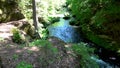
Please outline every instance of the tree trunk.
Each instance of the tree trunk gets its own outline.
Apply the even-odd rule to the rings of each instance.
[[[40,36],[38,32],[38,21],[36,13],[36,4],[35,0],[32,0],[32,4],[33,14],[33,24],[35,28],[35,33],[36,37],[40,38]]]

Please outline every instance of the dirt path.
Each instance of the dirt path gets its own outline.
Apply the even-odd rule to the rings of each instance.
[[[24,61],[32,65],[33,67],[34,68],[76,68],[74,67],[78,64],[77,63],[74,57],[73,57],[67,53],[65,48],[64,45],[67,45],[56,38],[52,38],[50,42],[54,45],[52,46],[55,46],[58,50],[59,51],[57,56],[48,55],[46,54],[48,56],[44,56],[47,57],[44,59],[47,59],[47,62],[45,63],[45,61],[41,61],[40,59],[42,55],[43,56],[42,52],[39,47],[34,46],[32,47],[28,47],[23,45],[19,45],[11,42],[4,42],[0,43],[0,55],[2,59],[2,63],[4,67],[5,68],[16,68],[16,65],[23,61]],[[52,59],[53,63],[49,63],[48,61],[50,60],[51,61],[50,59]],[[47,63],[47,66],[45,65]]]
[[[12,33],[11,32],[12,28],[16,28],[22,26],[23,24],[27,24],[28,22],[24,19],[16,21],[12,21],[5,23],[0,23],[0,38],[7,39],[7,40],[11,40]]]
[[[10,38],[12,35],[12,33],[10,32],[12,28],[16,27],[11,24],[2,23],[1,25],[0,23],[0,37],[6,39],[10,39]]]

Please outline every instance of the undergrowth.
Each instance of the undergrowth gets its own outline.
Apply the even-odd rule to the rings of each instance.
[[[17,43],[21,43],[22,38],[20,33],[18,29],[16,28],[14,28],[11,30],[13,34],[13,39],[12,37],[13,41],[13,42]]]

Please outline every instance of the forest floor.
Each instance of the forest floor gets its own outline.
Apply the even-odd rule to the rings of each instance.
[[[11,31],[11,28],[15,27],[12,23],[11,25],[9,21],[8,23],[4,23],[0,24],[0,62],[2,61],[3,68],[17,68],[16,66],[21,64],[22,62],[23,67],[18,67],[21,68],[25,68],[24,65],[26,65],[26,67],[29,63],[30,64],[34,67],[32,68],[76,68],[76,66],[80,66],[78,64],[78,62],[75,57],[72,56],[72,52],[70,50],[66,50],[66,47],[65,46],[67,45],[67,47],[71,46],[69,43],[69,45],[60,40],[61,39],[58,39],[54,37],[52,37],[48,39],[52,44],[52,45],[58,49],[58,54],[56,56],[45,54],[46,55],[41,54],[43,53],[39,47],[35,46],[27,46],[23,44],[18,44],[13,42],[11,38],[12,35],[10,31]],[[23,63],[25,62],[26,64]],[[42,55],[42,59],[41,57]]]

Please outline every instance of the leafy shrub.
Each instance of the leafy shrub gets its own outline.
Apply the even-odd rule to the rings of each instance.
[[[75,54],[76,58],[80,61],[80,64],[82,68],[99,68],[98,64],[93,60],[92,61],[91,56],[94,52],[94,49],[92,48],[87,47],[87,44],[86,44],[82,42],[81,43],[75,44],[72,46],[72,49]]]
[[[93,25],[95,27],[93,28],[91,26],[91,29],[93,29],[98,28],[102,26],[103,28],[100,29],[104,29],[103,24],[107,23],[109,26],[109,23],[113,22],[114,24],[115,20],[116,20],[120,19],[119,17],[120,13],[119,14],[120,10],[117,8],[120,8],[120,6],[117,5],[117,1],[107,0],[67,0],[71,7],[72,11],[73,14],[76,15],[77,20],[81,21],[80,22],[79,24],[89,26]],[[87,27],[83,27],[81,28],[85,28]]]
[[[48,37],[48,30],[47,29],[43,29],[41,35],[42,40],[43,39],[47,39]]]
[[[33,68],[33,66],[32,65],[27,63],[28,62],[22,61],[18,64],[17,64],[16,68]]]
[[[32,17],[32,0],[19,0],[18,3],[18,5],[22,13],[24,14],[25,18],[27,18],[29,21]]]
[[[22,38],[21,37],[19,30],[17,28],[13,28],[12,30],[13,36],[12,40],[13,38],[13,42],[17,43],[21,43]]]

